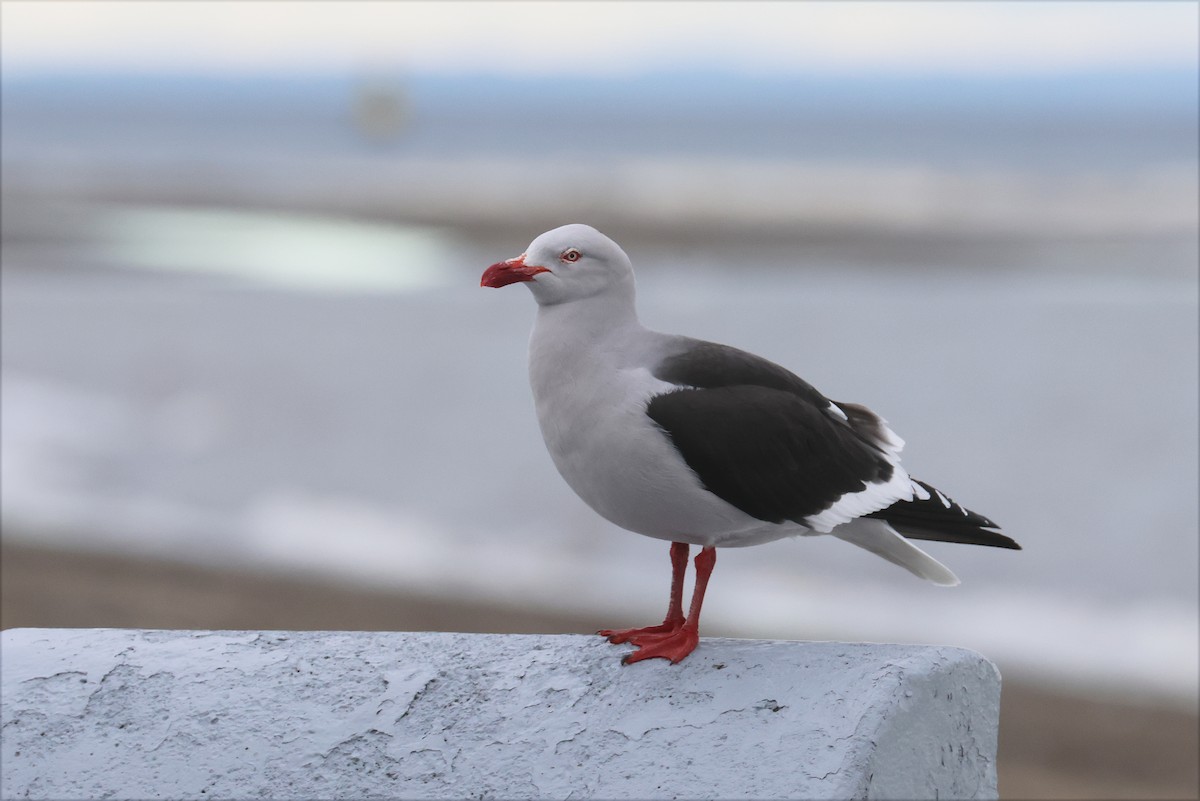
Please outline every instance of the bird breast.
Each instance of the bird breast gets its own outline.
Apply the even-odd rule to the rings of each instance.
[[[619,526],[647,536],[702,545],[743,545],[778,538],[796,532],[752,518],[703,488],[663,430],[645,414],[646,404],[652,396],[678,388],[654,377],[646,367],[618,363],[613,354],[632,352],[627,348],[604,347],[599,343],[572,350],[562,347],[562,340],[539,341],[536,330],[530,353],[530,378],[539,424],[549,453],[567,484],[597,513]]]

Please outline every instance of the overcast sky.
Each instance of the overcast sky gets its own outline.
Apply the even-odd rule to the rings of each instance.
[[[1184,67],[1196,64],[1200,6],[1194,2],[929,2],[585,2],[581,1],[383,2],[190,1],[142,2],[4,0],[0,8],[1,63],[6,70],[70,67],[195,71],[388,68],[450,72],[479,71],[525,74],[599,74],[702,67],[776,73],[804,69],[896,69],[992,72],[1120,67]]]

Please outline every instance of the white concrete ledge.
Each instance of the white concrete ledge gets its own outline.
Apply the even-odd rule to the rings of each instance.
[[[629,648],[609,645],[599,637],[430,633],[302,632],[224,632],[16,629],[2,634],[2,753],[0,795],[4,798],[541,798],[995,798],[999,679],[995,666],[973,651],[943,647],[706,639],[680,666],[654,660],[625,667],[618,660]]]

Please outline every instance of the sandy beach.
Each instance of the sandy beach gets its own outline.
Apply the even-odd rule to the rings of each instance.
[[[317,579],[218,569],[146,559],[53,550],[8,542],[0,549],[0,625],[4,627],[123,627],[212,629],[341,630],[445,630],[526,633],[587,633],[608,622],[556,614],[552,611],[433,600],[419,595],[361,589]],[[1053,692],[1018,678],[1007,677],[1003,689],[1001,734],[998,764],[1001,798],[1197,798],[1197,716],[1191,712]]]

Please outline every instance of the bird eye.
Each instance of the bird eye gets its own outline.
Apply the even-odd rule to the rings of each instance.
[[[560,259],[565,262],[577,262],[581,257],[581,253],[575,249],[568,249],[561,254]]]

